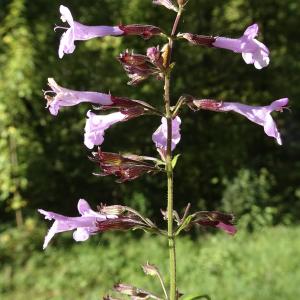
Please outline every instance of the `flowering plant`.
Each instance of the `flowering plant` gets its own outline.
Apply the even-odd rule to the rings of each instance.
[[[162,6],[177,13],[170,35],[154,25],[134,24],[115,26],[88,26],[75,22],[69,8],[60,5],[61,20],[68,23],[70,27],[55,27],[66,30],[61,37],[58,57],[75,52],[75,41],[102,37],[108,35],[117,37],[135,35],[148,39],[155,35],[167,40],[165,44],[148,48],[145,55],[126,50],[117,58],[130,78],[129,85],[137,85],[151,76],[164,83],[164,112],[146,102],[99,92],[71,90],[60,86],[51,78],[47,80],[51,90],[44,92],[50,113],[55,116],[62,107],[78,105],[82,102],[88,102],[94,105],[95,111],[88,110],[84,134],[84,145],[91,150],[98,146],[97,151],[92,152],[90,159],[98,165],[101,171],[94,175],[102,176],[115,175],[118,182],[133,180],[145,174],[154,175],[164,171],[167,181],[167,210],[162,212],[163,217],[167,222],[167,229],[161,229],[149,219],[130,207],[118,205],[109,206],[101,205],[97,211],[92,210],[86,200],[80,199],[78,205],[79,217],[69,217],[40,209],[38,210],[47,219],[55,221],[45,238],[44,250],[56,233],[74,230],[73,237],[75,241],[86,241],[91,235],[110,230],[126,230],[139,229],[164,236],[168,240],[169,262],[169,287],[167,288],[158,267],[148,263],[143,266],[144,274],[157,277],[162,285],[162,295],[158,296],[149,291],[127,284],[119,283],[114,286],[116,292],[129,296],[133,299],[160,299],[175,300],[184,295],[177,289],[176,274],[176,236],[196,225],[218,228],[231,235],[236,234],[235,219],[232,213],[213,211],[198,211],[190,213],[191,204],[187,204],[184,213],[181,217],[173,208],[173,175],[179,155],[173,155],[176,145],[180,142],[182,121],[179,115],[180,109],[187,107],[194,111],[209,110],[215,112],[224,112],[233,111],[244,116],[249,120],[264,127],[265,133],[269,136],[275,138],[278,144],[282,144],[280,133],[271,115],[272,111],[282,111],[288,104],[288,98],[279,99],[266,106],[253,106],[240,103],[197,98],[184,94],[180,97],[175,105],[171,105],[170,94],[171,73],[174,67],[172,56],[175,41],[184,40],[194,45],[226,49],[242,54],[244,61],[258,69],[268,66],[270,61],[268,48],[256,39],[259,29],[257,24],[250,25],[240,38],[215,37],[188,33],[177,33],[177,28],[188,0],[153,0],[153,4]],[[139,156],[131,153],[118,153],[104,152],[99,146],[104,144],[105,132],[116,123],[128,121],[136,117],[148,115],[159,116],[161,123],[151,136],[160,157]],[[109,295],[103,299],[112,299]],[[106,113],[107,109],[113,112]]]

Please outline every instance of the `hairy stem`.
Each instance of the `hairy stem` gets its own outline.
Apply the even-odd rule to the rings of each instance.
[[[169,299],[174,300],[177,298],[176,294],[176,256],[175,239],[173,227],[173,178],[172,155],[171,147],[172,139],[172,116],[170,98],[170,74],[171,70],[170,68],[171,58],[173,47],[173,41],[182,12],[182,8],[180,7],[173,25],[171,35],[169,39],[168,48],[168,54],[166,66],[167,71],[165,75],[164,90],[165,111],[165,115],[167,120],[167,144],[166,163],[167,183],[168,187],[167,192],[167,210],[168,232],[169,259],[169,268],[170,282]]]

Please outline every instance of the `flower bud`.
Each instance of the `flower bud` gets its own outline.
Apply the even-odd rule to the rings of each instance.
[[[147,261],[147,264],[143,265],[142,268],[145,274],[148,275],[153,276],[157,276],[159,275],[159,271],[157,267],[155,265],[149,264]]]
[[[148,57],[144,55],[131,53],[127,50],[123,53],[122,52],[118,58],[119,61],[124,64],[134,66],[139,66],[144,64],[148,62],[149,61]]]
[[[127,73],[129,78],[132,80],[127,83],[130,85],[135,85],[146,79],[150,76],[152,75],[156,75],[161,71],[151,62],[150,58],[145,55],[137,54],[135,54],[126,50],[125,52],[121,53],[118,59]]]

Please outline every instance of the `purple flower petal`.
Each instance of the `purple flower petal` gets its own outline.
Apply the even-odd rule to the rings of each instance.
[[[156,148],[161,148],[165,150],[167,149],[167,119],[163,117],[161,120],[161,124],[153,134],[152,139],[155,144]],[[177,116],[172,120],[172,137],[171,150],[173,151],[180,140],[181,139],[180,130],[181,119]]]
[[[234,225],[234,217],[232,214],[219,212],[217,211],[201,211],[196,213],[196,218],[198,219],[194,222],[202,226],[206,226],[219,228],[223,230],[227,233],[233,235],[235,234],[237,230]]]
[[[258,35],[259,27],[256,23],[251,25],[245,30],[244,35],[246,38],[247,36],[249,40],[253,39]]]
[[[82,241],[86,241],[89,237],[91,233],[87,230],[84,228],[77,228],[73,233],[73,239],[78,242]]]
[[[91,149],[96,145],[100,145],[103,143],[105,130],[109,128],[112,125],[118,122],[125,121],[126,117],[126,115],[120,112],[115,112],[110,114],[104,115],[97,115],[90,111],[88,111],[87,116],[88,117],[86,121],[84,139],[84,144],[90,149]]]
[[[227,233],[231,235],[234,235],[237,231],[237,230],[234,225],[230,224],[226,224],[222,222],[219,222],[216,226],[216,227],[221,229],[225,231]]]
[[[79,212],[82,216],[91,214],[91,212],[93,212],[90,206],[87,202],[86,200],[82,199],[81,198],[78,202],[78,203],[77,207]]]

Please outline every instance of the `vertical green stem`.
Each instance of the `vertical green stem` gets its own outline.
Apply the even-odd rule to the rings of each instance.
[[[169,86],[170,88],[170,77],[168,74],[165,78],[165,95],[166,113],[168,133],[168,138],[166,160],[167,182],[168,187],[167,192],[167,209],[168,231],[169,260],[170,284],[169,300],[176,300],[176,260],[175,243],[175,239],[173,231],[173,178],[172,155],[171,149],[172,129],[172,117],[170,107]]]
[[[170,101],[170,74],[171,70],[170,68],[172,49],[173,51],[173,39],[175,35],[176,31],[181,16],[182,10],[181,6],[174,22],[174,23],[168,45],[168,54],[166,64],[166,70],[164,86],[165,113],[167,121],[167,144],[166,161],[167,183],[168,187],[167,192],[167,208],[168,230],[169,263],[170,287],[169,296],[169,300],[176,300],[177,296],[176,295],[176,256],[175,239],[173,227],[173,178],[172,155],[171,147],[172,141],[172,115]]]

